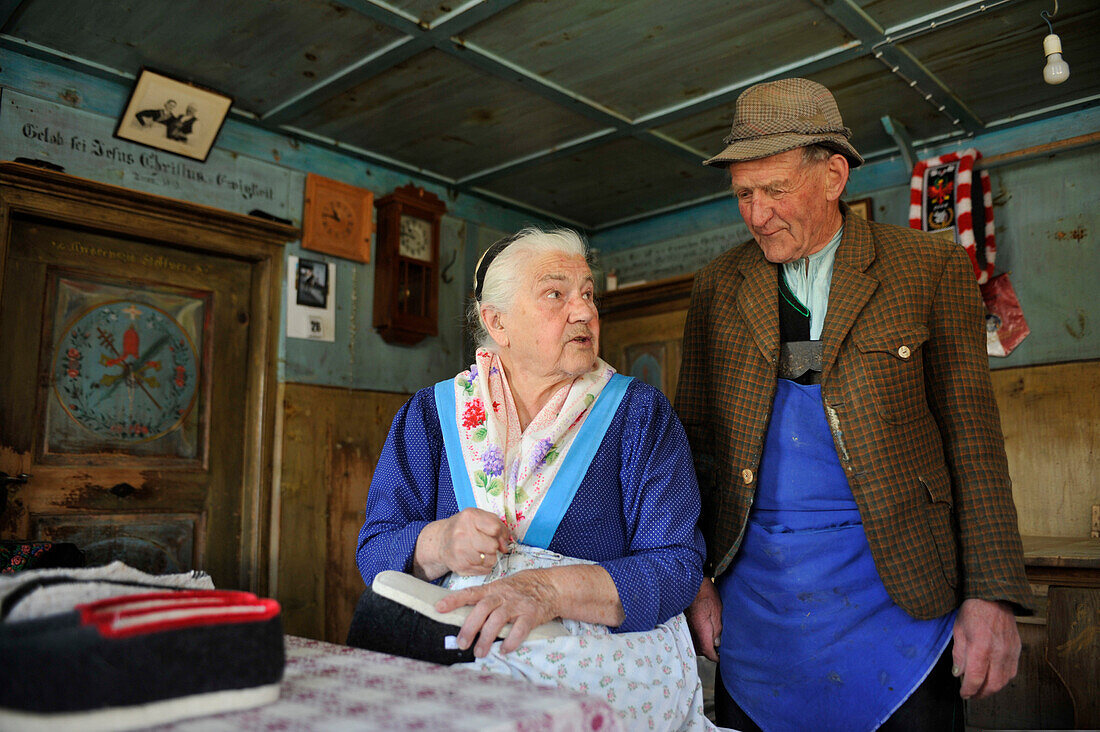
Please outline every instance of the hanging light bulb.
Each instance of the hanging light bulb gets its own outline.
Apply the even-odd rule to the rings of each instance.
[[[1045,37],[1043,43],[1044,52],[1047,58],[1047,62],[1043,70],[1043,79],[1048,84],[1055,85],[1063,83],[1069,78],[1070,72],[1069,65],[1062,57],[1061,41],[1058,35],[1052,33]]]
[[[1058,4],[1055,0],[1054,13],[1048,14],[1045,10],[1041,12],[1041,16],[1048,23],[1049,34],[1044,38],[1043,47],[1047,62],[1043,70],[1043,78],[1046,83],[1052,85],[1061,84],[1069,78],[1070,72],[1068,63],[1062,58],[1062,48],[1059,36],[1053,32],[1051,18],[1058,13]]]

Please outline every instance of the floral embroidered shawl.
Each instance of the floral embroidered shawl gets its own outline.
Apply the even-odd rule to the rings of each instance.
[[[575,379],[554,394],[525,430],[521,430],[518,414],[498,355],[479,348],[475,364],[454,378],[455,412],[462,455],[477,507],[500,516],[517,540],[522,541],[556,474],[598,396],[615,373],[612,367],[599,358],[593,370]],[[440,414],[441,421],[449,417]]]

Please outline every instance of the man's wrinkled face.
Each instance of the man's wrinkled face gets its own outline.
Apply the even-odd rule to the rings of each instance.
[[[730,164],[731,188],[743,218],[768,261],[775,263],[793,262],[823,248],[839,226],[839,210],[836,203],[847,180],[847,163],[840,154],[820,162],[805,162],[803,150],[799,148],[756,160]]]

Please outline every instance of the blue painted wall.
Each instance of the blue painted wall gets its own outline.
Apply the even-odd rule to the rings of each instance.
[[[1008,272],[1032,333],[1008,357],[989,359],[993,368],[1100,358],[1100,216],[1100,144],[990,169],[997,243],[997,272]],[[605,230],[592,236],[591,241],[609,266],[626,251],[643,247],[684,246],[694,241],[711,248],[716,237],[725,237],[730,247],[751,238],[732,199],[720,199],[689,209]],[[975,147],[987,157],[1100,131],[1100,109],[1091,109],[984,135],[964,143],[916,150],[921,160],[964,147]],[[909,173],[900,157],[870,164],[853,171],[846,198],[872,197],[875,220],[903,226],[908,225]]]
[[[360,264],[303,250],[298,241],[287,246],[287,254],[336,262],[336,338],[334,343],[285,338],[285,326],[280,329],[280,378],[287,381],[383,391],[410,392],[453,375],[465,365],[461,329],[463,304],[478,246],[497,232],[514,230],[530,223],[547,226],[547,222],[471,195],[452,195],[442,186],[357,159],[334,150],[274,133],[231,118],[220,132],[215,150],[252,159],[251,170],[273,169],[275,177],[282,176],[287,195],[281,206],[267,207],[300,227],[305,174],[315,173],[370,189],[378,197],[411,182],[439,196],[448,206],[441,237],[441,264],[454,260],[451,283],[440,283],[439,337],[428,338],[412,348],[386,344],[373,330],[374,264]],[[6,50],[0,56],[0,88],[87,113],[85,125],[107,138],[128,98],[129,86]],[[221,200],[203,199],[184,185],[173,191],[138,184],[134,187],[243,213],[258,205],[228,191]],[[32,142],[13,133],[0,142],[5,159],[34,153]],[[120,183],[119,171],[107,166],[90,166],[79,174],[108,183]],[[204,164],[187,160],[188,166],[201,170]],[[184,160],[165,153],[165,159]]]
[[[469,195],[450,196],[441,186],[378,166],[318,145],[303,142],[230,119],[218,137],[218,150],[284,171],[289,178],[286,208],[296,226],[301,222],[301,193],[306,173],[313,172],[368,188],[380,196],[410,181],[425,188],[448,203],[440,250],[444,265],[454,259],[451,283],[440,283],[440,335],[410,348],[385,344],[372,330],[374,267],[304,252],[298,242],[290,244],[286,253],[336,261],[337,334],[335,343],[282,338],[280,377],[289,381],[406,393],[452,375],[466,363],[461,335],[462,307],[477,254],[499,235],[529,224],[548,225],[546,221]],[[998,249],[998,271],[1009,271],[1033,334],[1008,358],[990,360],[994,367],[1099,358],[1100,266],[1096,250],[1100,196],[1100,147],[1092,147],[992,169]],[[112,127],[129,95],[130,87],[6,50],[0,58],[0,87],[95,115],[102,124]],[[731,246],[749,237],[731,199],[720,199],[688,209],[595,233],[590,241],[608,260],[628,249],[683,242],[694,236],[711,243],[724,236]],[[987,157],[1100,130],[1100,108],[986,134],[965,144],[979,148]],[[908,173],[899,157],[874,163],[852,172],[848,198],[873,197],[876,220],[905,225],[908,213]],[[255,204],[228,193],[217,205],[233,211],[248,212]],[[955,144],[916,151],[922,159],[963,146]],[[105,168],[101,180],[116,182]],[[186,189],[170,195],[188,199]]]

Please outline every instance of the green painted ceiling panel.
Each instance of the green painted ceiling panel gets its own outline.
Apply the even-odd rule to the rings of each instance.
[[[521,157],[599,129],[597,125],[509,83],[482,74],[434,49],[419,55],[325,103],[295,122],[296,126],[456,178]]]

